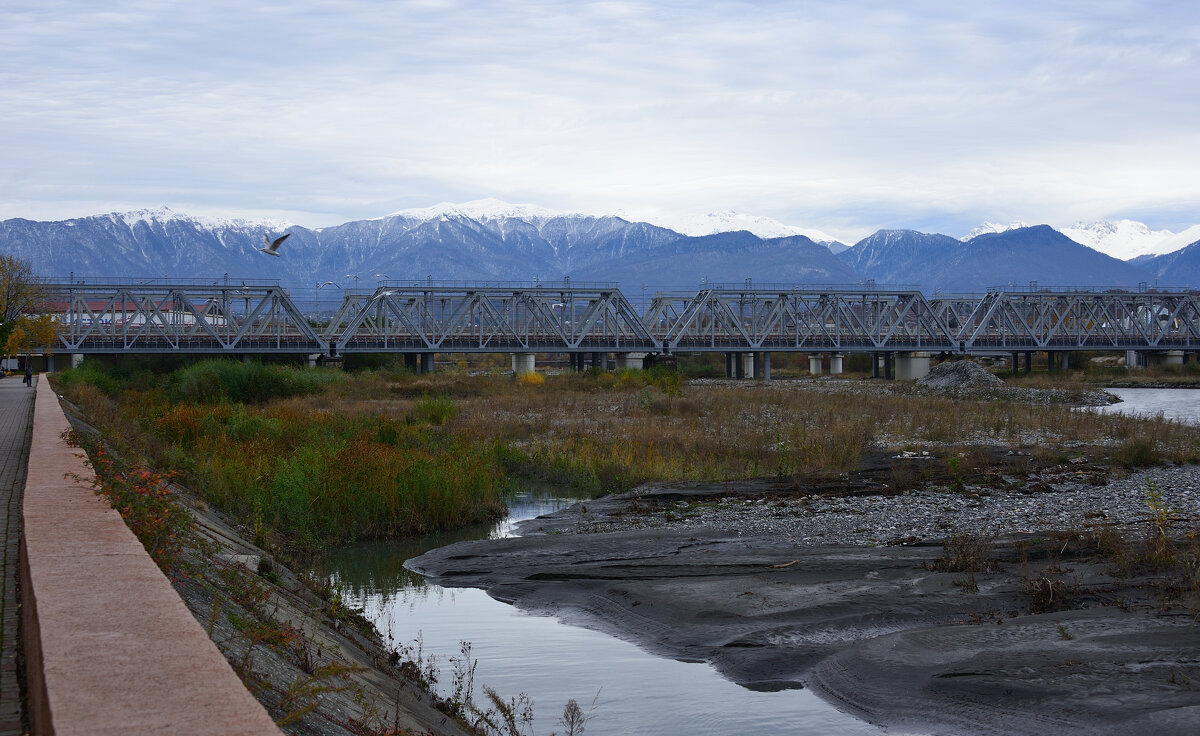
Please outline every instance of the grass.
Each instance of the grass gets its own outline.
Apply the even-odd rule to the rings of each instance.
[[[541,383],[515,380],[511,375],[469,375],[464,368],[417,376],[396,367],[345,373],[208,360],[164,374],[103,370],[85,361],[82,367],[59,375],[62,387],[112,439],[159,467],[174,470],[204,499],[271,536],[284,537],[306,547],[361,537],[405,535],[460,526],[495,516],[502,509],[501,491],[515,479],[547,481],[587,494],[626,490],[646,481],[781,479],[837,474],[855,468],[869,452],[883,448],[951,448],[962,454],[960,473],[972,465],[972,446],[1024,447],[1043,456],[1087,453],[1131,469],[1161,462],[1193,462],[1200,458],[1200,429],[1166,421],[1077,411],[1062,403],[1037,404],[1008,395],[982,394],[980,400],[947,397],[905,384],[854,382],[686,382],[672,369],[539,375]],[[897,485],[921,483],[915,471],[897,467]]]

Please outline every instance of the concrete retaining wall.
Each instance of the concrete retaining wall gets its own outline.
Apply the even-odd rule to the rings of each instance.
[[[60,437],[69,425],[45,377],[38,381],[24,508],[22,547],[22,616],[29,687],[29,704],[35,734],[75,735],[138,734],[251,735],[281,733],[263,707],[253,698],[116,511],[94,493],[79,450],[67,446]]]

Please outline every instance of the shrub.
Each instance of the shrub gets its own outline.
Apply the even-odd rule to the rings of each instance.
[[[543,375],[534,371],[528,371],[520,374],[517,378],[519,384],[527,386],[539,386],[544,384],[546,379]]]
[[[332,373],[324,371],[295,369],[287,366],[267,365],[261,363],[211,359],[174,371],[168,382],[168,395],[172,400],[180,402],[209,403],[233,402],[248,403],[263,403],[271,399],[319,392],[331,378]]]

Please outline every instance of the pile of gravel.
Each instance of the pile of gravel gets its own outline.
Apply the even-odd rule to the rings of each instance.
[[[927,375],[916,380],[917,384],[933,388],[958,388],[962,387],[977,388],[999,387],[1004,385],[1003,381],[979,365],[969,360],[946,361],[932,368]]]

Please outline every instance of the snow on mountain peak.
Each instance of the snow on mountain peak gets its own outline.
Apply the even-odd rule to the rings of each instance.
[[[653,224],[690,236],[702,236],[734,231],[747,231],[761,238],[788,237],[798,235],[804,236],[818,243],[834,243],[839,242],[837,238],[819,230],[788,225],[767,217],[742,214],[731,210],[724,210],[701,215],[661,216],[647,220]]]
[[[119,213],[111,213],[107,216],[114,221],[120,221],[130,228],[142,223],[151,224],[172,221],[185,221],[210,230],[256,228],[264,227],[282,230],[295,224],[285,220],[265,218],[254,218],[250,219],[203,215],[198,216],[174,211],[166,206],[156,207]]]
[[[443,202],[430,207],[403,209],[378,220],[397,216],[425,220],[439,218],[443,219],[456,216],[482,221],[510,218],[526,220],[537,219],[546,219],[565,215],[565,213],[530,204],[514,204],[493,198],[485,198],[461,203]]]
[[[1064,228],[1060,231],[1073,240],[1115,258],[1127,260],[1143,255],[1159,255],[1177,250],[1200,238],[1200,226],[1196,226],[1178,235],[1169,230],[1152,230],[1143,223],[1125,219],[1115,221],[1081,222],[1069,228]]]
[[[1028,227],[1026,223],[1018,221],[1005,225],[988,221],[973,229],[965,236],[961,240],[965,242],[970,240],[975,237],[984,234],[1005,232],[1010,230]]]

